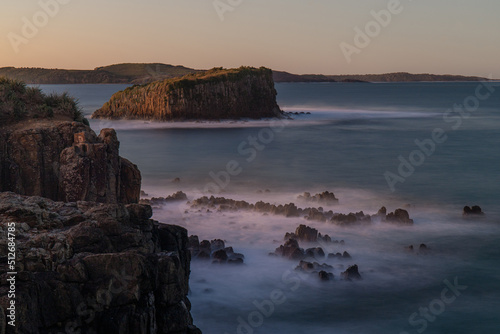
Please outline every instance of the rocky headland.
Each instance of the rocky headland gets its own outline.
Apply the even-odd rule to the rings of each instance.
[[[272,71],[266,68],[241,67],[237,69],[227,69],[217,68],[204,72],[191,74],[184,77],[159,81],[144,85],[137,85],[117,93],[100,109],[93,114],[92,118],[119,119],[135,119],[165,121],[239,119],[245,118],[252,119],[284,117],[277,103]]]
[[[160,223],[151,219],[153,210],[150,205],[135,204],[140,200],[141,174],[134,164],[119,156],[119,142],[113,129],[105,129],[97,136],[86,124],[75,101],[66,95],[44,95],[40,90],[12,80],[0,79],[0,234],[0,333],[152,333],[202,333],[193,325],[188,298],[191,253],[188,247],[188,235],[184,228]],[[13,290],[15,295],[15,313],[10,310]],[[14,319],[16,327],[7,324]]]

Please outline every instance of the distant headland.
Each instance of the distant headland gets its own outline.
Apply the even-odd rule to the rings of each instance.
[[[0,76],[25,82],[29,84],[108,84],[112,83],[133,84],[142,84],[179,77],[186,75],[206,71],[182,66],[177,66],[159,63],[124,63],[100,67],[91,70],[80,70],[4,67],[0,69]],[[424,81],[433,82],[486,81],[491,79],[473,76],[447,75],[421,74],[413,74],[404,72],[380,74],[352,75],[333,75],[311,74],[299,75],[281,71],[273,71],[274,82],[417,82]]]

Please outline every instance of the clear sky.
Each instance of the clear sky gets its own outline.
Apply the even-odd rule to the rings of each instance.
[[[390,23],[384,27],[370,22],[375,20],[370,12],[387,9],[390,0],[22,0],[0,0],[0,66],[86,69],[123,62],[159,62],[202,69],[218,66],[233,67],[242,65],[263,66],[295,73],[347,74],[397,72],[478,75],[500,77],[500,0],[402,0],[397,14],[391,14]],[[343,42],[355,47],[356,26],[364,31],[367,24],[372,28],[370,41],[351,54],[351,62],[348,63],[340,46]],[[41,3],[55,3],[61,8],[42,9]],[[33,23],[38,31],[25,28]],[[213,4],[219,4],[219,14]]]

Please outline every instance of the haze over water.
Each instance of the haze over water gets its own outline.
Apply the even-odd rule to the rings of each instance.
[[[345,213],[361,211],[374,215],[382,205],[390,211],[405,207],[415,222],[414,226],[404,227],[377,222],[367,226],[344,228],[331,224],[245,212],[226,213],[193,211],[185,204],[172,204],[155,211],[154,218],[166,223],[182,225],[202,239],[222,238],[246,257],[243,267],[222,267],[196,261],[192,262],[190,299],[195,323],[206,333],[256,333],[419,333],[496,333],[499,327],[500,295],[498,288],[500,247],[499,200],[500,87],[466,115],[448,110],[474,96],[480,83],[463,83],[317,84],[287,83],[277,85],[279,105],[286,111],[307,112],[286,123],[280,132],[272,130],[268,121],[244,122],[161,124],[141,122],[91,120],[91,125],[97,132],[104,127],[116,127],[121,145],[121,155],[138,164],[143,176],[143,189],[152,196],[166,196],[182,189],[191,200],[201,196],[208,183],[216,183],[222,188],[219,196],[255,202],[261,200],[275,204],[295,203],[303,208],[309,205],[296,199],[304,191],[315,193],[327,190],[335,193],[341,203],[324,209]],[[347,251],[353,256],[349,261],[329,260],[321,261],[334,265],[335,282],[321,283],[316,278],[296,274],[293,270],[297,262],[267,256],[282,243],[285,232],[292,232],[303,222],[339,240],[345,240],[345,246],[325,246],[325,252]],[[46,92],[66,90],[79,99],[85,113],[90,114],[125,85],[41,85]],[[447,139],[435,145],[434,149],[412,173],[391,190],[384,174],[391,172],[397,175],[401,157],[407,160],[418,147],[414,142],[430,139],[436,128],[442,129]],[[428,318],[418,314],[410,323],[409,318],[422,307],[436,306],[447,283],[456,280],[466,288],[441,310]],[[249,318],[277,288],[286,299],[257,325],[245,328],[240,319],[249,324]],[[363,280],[355,282],[340,281],[340,273],[353,263],[358,264]],[[462,206],[478,204],[487,215],[481,219],[462,219]],[[224,175],[228,161],[237,161],[243,171],[227,180],[219,177],[219,184],[211,175]],[[417,246],[423,242],[432,250],[426,254],[407,253],[404,248],[411,244]],[[256,150],[249,138],[266,138]],[[180,183],[171,182],[176,177],[181,179]]]

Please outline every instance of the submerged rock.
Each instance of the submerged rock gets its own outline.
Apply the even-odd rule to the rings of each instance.
[[[347,268],[346,271],[342,272],[341,275],[344,280],[358,280],[362,279],[361,275],[359,274],[358,267],[357,265],[352,265]]]
[[[317,240],[318,234],[318,230],[302,224],[297,227],[297,228],[295,232],[295,235],[299,241],[312,242],[316,242]]]
[[[308,192],[305,192],[297,197],[300,200],[317,203],[326,204],[328,205],[337,204],[339,201],[332,192],[325,191],[322,193],[320,193],[313,196]]]
[[[299,247],[299,244],[297,240],[293,239],[289,239],[282,245],[277,248],[276,247],[275,253],[276,255],[290,259],[295,260],[304,258],[305,254],[303,249]]]
[[[157,197],[159,198],[154,197],[150,199],[141,199],[139,203],[144,204],[155,206],[163,205],[168,203],[170,202],[183,201],[187,201],[187,196],[184,192],[180,191],[179,191],[171,195],[166,196],[168,197]]]
[[[225,242],[220,239],[215,239],[211,241],[205,240],[198,242],[199,240],[198,236],[193,235],[188,238],[188,248],[190,251],[193,259],[206,260],[213,259],[212,263],[217,263],[244,264],[244,255],[239,253],[235,253],[232,247],[226,247]]]
[[[327,272],[323,270],[319,272],[318,275],[320,279],[320,280],[325,281],[332,281],[334,278],[334,274],[330,272]]]
[[[407,211],[403,209],[398,209],[393,213],[389,213],[386,217],[386,222],[394,223],[399,224],[405,224],[409,225],[413,224],[413,219],[410,219],[408,211]]]
[[[484,213],[481,208],[482,207],[475,205],[477,206],[472,206],[472,208],[468,206],[465,206],[463,209],[463,215],[464,217],[469,216],[480,216],[484,215]]]
[[[344,214],[338,213],[333,215],[330,221],[335,224],[337,225],[344,226],[350,226],[360,224],[367,224],[371,223],[371,217],[370,215],[366,215],[361,211],[357,213],[354,213]]]

